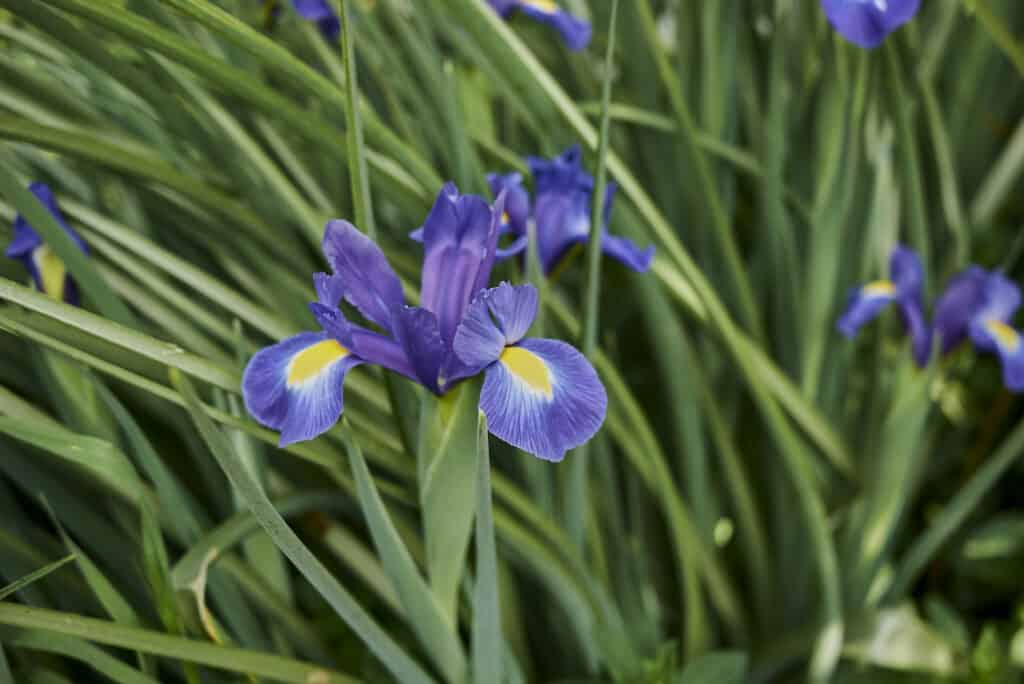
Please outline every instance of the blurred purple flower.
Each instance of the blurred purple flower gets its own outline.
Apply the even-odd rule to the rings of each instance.
[[[508,18],[517,11],[538,21],[555,28],[561,35],[570,50],[577,51],[584,49],[590,42],[592,32],[590,23],[577,18],[559,8],[555,0],[489,0],[490,5],[504,18]]]
[[[80,300],[78,287],[73,278],[68,274],[64,263],[49,247],[21,214],[17,214],[14,224],[14,237],[4,253],[7,257],[21,261],[29,272],[35,285],[38,290],[54,298],[77,306]],[[37,182],[30,185],[29,189],[48,210],[58,223],[85,254],[90,253],[83,239],[65,221],[50,188],[45,183]]]
[[[879,46],[887,35],[912,19],[919,9],[920,0],[821,0],[822,6],[829,21],[838,32],[851,42],[863,48],[873,48]]]

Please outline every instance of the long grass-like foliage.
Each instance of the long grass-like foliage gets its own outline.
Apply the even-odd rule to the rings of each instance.
[[[0,684],[83,682],[491,683],[1014,682],[1024,670],[1024,423],[1024,403],[1003,386],[998,357],[963,346],[919,369],[895,310],[849,341],[835,329],[850,287],[887,277],[889,251],[899,242],[917,251],[925,268],[924,300],[934,302],[951,276],[974,263],[1023,282],[1024,16],[1019,0],[925,0],[917,16],[870,51],[844,41],[812,0],[562,0],[560,4],[593,26],[588,48],[569,52],[555,31],[519,11],[505,20],[484,0],[346,0],[330,3],[341,22],[324,33],[282,0],[0,0],[0,246],[10,242],[16,215],[25,216],[74,275],[84,297],[79,308],[36,292],[15,260],[0,259],[0,585]],[[639,274],[579,246],[547,276],[533,251],[497,266],[499,279],[537,285],[542,305],[532,334],[571,342],[589,356],[608,391],[608,418],[598,436],[554,465],[490,439],[471,384],[436,407],[412,382],[366,366],[346,381],[344,419],[323,437],[277,449],[278,436],[248,417],[240,393],[242,369],[256,350],[314,326],[310,274],[325,270],[320,244],[326,220],[344,217],[377,241],[416,302],[422,246],[411,239],[445,180],[490,199],[486,172],[528,172],[526,156],[553,157],[576,143],[599,188],[618,186],[609,232],[657,248],[650,272]],[[26,188],[44,181],[90,250],[86,257]]]

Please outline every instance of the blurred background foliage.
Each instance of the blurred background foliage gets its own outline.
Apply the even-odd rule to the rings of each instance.
[[[283,4],[275,20],[254,0],[0,0],[0,244],[7,242],[30,180],[46,181],[93,252],[75,276],[93,281],[82,312],[31,292],[18,263],[0,259],[0,574],[9,583],[42,568],[52,573],[6,591],[0,606],[0,682],[454,682],[465,676],[474,610],[471,562],[456,619],[431,632],[407,597],[427,590],[417,572],[396,572],[396,548],[422,565],[424,542],[413,443],[416,389],[361,368],[346,391],[346,420],[326,437],[283,450],[239,408],[239,371],[254,349],[314,325],[307,308],[325,219],[355,216],[349,159],[367,160],[377,239],[414,296],[421,247],[409,239],[445,179],[485,195],[485,171],[525,170],[524,155],[551,156],[579,141],[593,171],[604,79],[611,79],[609,176],[621,184],[610,229],[659,249],[652,272],[639,276],[610,261],[603,263],[596,364],[610,392],[609,421],[587,450],[556,467],[491,444],[505,680],[534,682],[1015,682],[1024,666],[1024,522],[1022,401],[1002,389],[997,359],[964,350],[919,372],[892,313],[850,343],[833,329],[848,287],[884,276],[889,250],[897,239],[922,253],[932,298],[950,275],[973,262],[1022,280],[1024,97],[1019,55],[1024,16],[1018,0],[927,0],[917,18],[873,52],[849,46],[827,26],[818,3],[787,0],[623,0],[610,72],[605,64],[611,1],[563,0],[566,8],[593,20],[594,40],[586,51],[569,54],[551,31],[520,16],[505,25],[482,0],[348,0],[365,144],[352,154],[343,52]],[[543,334],[575,341],[580,335],[587,268],[580,253],[543,287]],[[223,471],[240,464],[250,490],[231,487]],[[497,275],[517,282],[531,277],[510,260]],[[276,509],[299,536],[273,526]]]

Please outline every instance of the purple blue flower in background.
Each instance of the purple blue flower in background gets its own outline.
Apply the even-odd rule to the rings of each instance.
[[[572,247],[589,241],[594,180],[582,167],[580,147],[574,146],[552,160],[533,157],[527,159],[535,184],[535,194],[533,205],[518,173],[487,175],[492,193],[506,192],[506,214],[502,229],[513,237],[508,247],[499,251],[499,259],[523,252],[527,245],[527,223],[531,216],[535,220],[539,256],[545,273],[552,273]],[[607,186],[604,205],[604,223],[602,239],[602,252],[638,272],[646,272],[655,253],[653,245],[641,250],[630,240],[608,234],[607,226],[616,187],[613,182]]]
[[[587,441],[603,423],[607,404],[606,392],[591,364],[574,348],[563,342],[525,337],[537,313],[537,292],[531,285],[487,288],[505,209],[505,195],[500,195],[492,208],[480,197],[460,195],[450,183],[440,193],[422,228],[424,247],[420,307],[406,306],[400,281],[377,246],[345,220],[328,223],[322,246],[333,273],[313,276],[318,300],[310,305],[322,332],[301,334],[259,351],[248,364],[243,377],[243,393],[248,411],[263,424],[281,432],[281,445],[314,438],[331,427],[343,413],[343,380],[348,371],[363,363],[375,364],[408,377],[440,396],[460,381],[484,373],[480,403],[493,435],[545,460],[560,461],[566,451]],[[363,327],[347,320],[338,305],[343,300],[356,309],[375,328]]]
[[[889,34],[912,19],[919,9],[920,0],[821,0],[821,4],[828,19],[835,29],[849,41],[863,48],[873,48],[879,46]]]
[[[576,51],[584,49],[589,43],[591,38],[591,26],[589,22],[579,19],[559,8],[558,4],[553,0],[489,0],[490,5],[504,18],[508,18],[517,11],[529,17],[552,27],[558,31],[570,50]]]
[[[923,368],[927,364],[931,349],[931,332],[926,322],[923,303],[923,268],[919,257],[912,249],[897,245],[890,257],[890,279],[871,282],[855,289],[850,293],[845,311],[839,319],[837,327],[845,337],[852,338],[862,326],[874,319],[891,303],[897,304],[905,328],[910,334],[915,361]]]
[[[1024,342],[1020,333],[1011,326],[1012,317],[1021,304],[1020,288],[1000,273],[987,271],[977,266],[971,266],[951,280],[936,306],[933,324],[934,333],[941,339],[943,353],[948,353],[968,337],[979,350],[997,353],[1001,360],[1004,383],[1008,389],[1017,392],[1024,391]]]
[[[38,290],[56,299],[75,305],[79,304],[79,291],[76,283],[67,271],[63,262],[42,239],[23,216],[19,214],[14,223],[14,236],[4,253],[7,257],[21,261],[29,272],[35,285]],[[46,208],[73,241],[88,255],[88,249],[84,241],[65,221],[50,188],[45,183],[37,182],[30,185],[29,189]]]
[[[306,20],[315,22],[324,37],[330,41],[336,41],[340,33],[340,19],[333,9],[329,0],[291,0],[291,4],[299,16]],[[277,16],[280,10],[279,0],[264,0],[264,4],[268,18]]]

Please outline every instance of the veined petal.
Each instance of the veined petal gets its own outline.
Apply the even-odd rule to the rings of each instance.
[[[597,432],[604,420],[607,407],[607,397],[604,387],[590,363],[572,346],[559,341],[540,339],[526,339],[518,345],[507,347],[498,361],[487,368],[479,406],[487,417],[490,430],[497,437],[544,460],[561,461],[566,451],[585,443]]]
[[[875,281],[852,291],[848,299],[846,309],[837,324],[839,331],[845,336],[849,338],[854,336],[862,326],[874,319],[887,305],[896,299],[896,286],[890,281]]]
[[[496,287],[485,291],[484,297],[497,325],[504,337],[505,345],[513,345],[523,339],[536,318],[538,307],[538,292],[532,284],[513,286],[506,282],[502,282]]]
[[[471,304],[465,316],[457,328],[453,343],[454,354],[466,365],[480,370],[497,360],[505,349],[506,343],[505,337],[492,318],[488,304],[487,290],[479,294]]]
[[[951,279],[936,305],[933,316],[933,333],[940,336],[943,354],[947,354],[966,338],[970,321],[982,304],[984,295],[983,291],[987,275],[985,270],[977,266],[972,266]]]
[[[323,251],[337,278],[330,286],[342,292],[345,299],[356,308],[368,319],[390,332],[392,310],[405,304],[400,281],[390,266],[380,248],[371,240],[346,221],[336,220],[327,224],[323,241]]]
[[[280,431],[280,445],[285,446],[292,443],[311,439],[326,431],[338,421],[343,409],[343,383],[345,374],[363,361],[325,333],[303,333],[261,350],[254,355],[245,369],[242,385],[243,395],[247,409],[261,424]]]
[[[441,377],[441,368],[447,354],[447,349],[442,339],[438,320],[434,313],[424,308],[406,306],[396,310],[395,321],[395,336],[398,343],[404,351],[420,383],[435,393],[441,392],[444,381]]]

